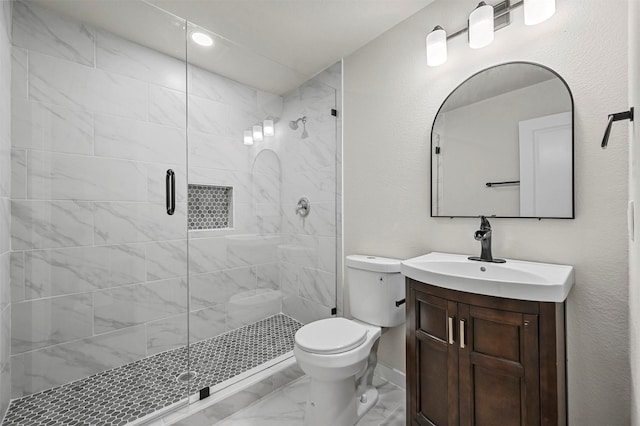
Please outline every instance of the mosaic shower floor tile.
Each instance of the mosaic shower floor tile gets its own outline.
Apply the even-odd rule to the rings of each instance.
[[[303,325],[285,315],[279,314],[231,331],[222,335],[181,348],[165,352],[61,386],[14,400],[13,399],[1,426],[28,425],[66,426],[71,425],[124,425],[185,399],[188,394],[193,394],[205,387],[217,384],[293,350],[295,332]],[[190,371],[189,378],[181,381]]]

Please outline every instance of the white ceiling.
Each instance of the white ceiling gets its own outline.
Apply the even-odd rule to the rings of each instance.
[[[356,50],[432,2],[434,0],[55,0],[30,0],[43,6],[105,29],[123,37],[179,58],[185,57],[184,38],[180,17],[205,28],[216,35],[214,48],[204,49],[191,44],[187,48],[189,62],[255,87],[277,93],[284,93],[296,87],[327,67]],[[173,16],[160,12],[157,8],[170,12]]]

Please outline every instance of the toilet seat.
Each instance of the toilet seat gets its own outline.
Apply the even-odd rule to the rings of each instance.
[[[336,354],[346,352],[361,345],[366,340],[367,334],[367,328],[353,321],[343,318],[328,318],[311,323],[304,326],[296,332],[295,337],[296,346],[305,351],[317,354]]]

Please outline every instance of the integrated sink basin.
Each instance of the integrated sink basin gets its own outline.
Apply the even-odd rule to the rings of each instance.
[[[565,301],[574,283],[574,268],[570,266],[513,260],[501,264],[469,260],[467,255],[432,252],[428,254],[402,261],[401,266],[401,273],[405,276],[418,281],[444,288],[478,294],[524,300],[548,302],[561,302]]]

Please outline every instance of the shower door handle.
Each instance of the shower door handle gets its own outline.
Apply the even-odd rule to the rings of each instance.
[[[175,174],[172,169],[168,169],[166,173],[166,207],[168,215],[173,215],[175,211]]]

